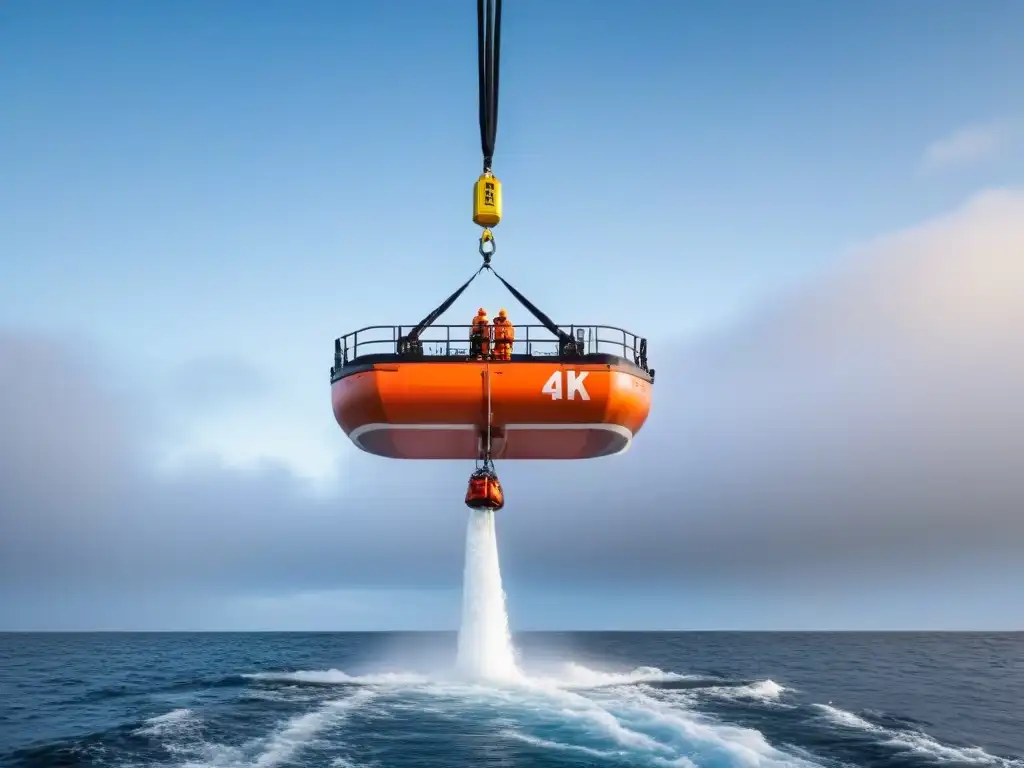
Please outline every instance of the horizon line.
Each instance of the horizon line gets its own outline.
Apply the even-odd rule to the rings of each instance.
[[[1024,629],[905,629],[525,629],[512,631],[512,635],[531,634],[768,634],[1024,634]],[[456,634],[460,631],[456,629],[374,629],[370,630],[278,629],[68,629],[0,629],[0,635],[33,634],[357,634]]]

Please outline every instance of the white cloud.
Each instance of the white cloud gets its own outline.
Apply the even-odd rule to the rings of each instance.
[[[926,148],[922,161],[924,169],[933,172],[974,165],[992,159],[1004,151],[1012,138],[1013,133],[1010,123],[1004,120],[995,120],[988,122],[969,125],[949,135],[934,141]]]
[[[1024,384],[1024,191],[990,190],[944,216],[858,247],[835,269],[685,350],[651,350],[659,372],[652,417],[628,455],[598,462],[507,462],[499,466],[510,504],[501,514],[502,565],[515,589],[675,588],[699,581],[703,589],[773,585],[798,600],[805,583],[863,586],[865,573],[898,584],[926,569],[1018,568],[1023,552]],[[460,503],[469,466],[459,462],[391,462],[356,452],[332,422],[327,395],[278,394],[290,408],[246,400],[180,438],[180,445],[213,452],[219,459],[154,477],[151,468],[153,415],[132,405],[105,366],[57,341],[0,333],[0,492],[0,604],[13,602],[2,594],[73,595],[89,588],[109,604],[111,591],[124,590],[279,597],[233,602],[233,625],[317,625],[315,617],[334,617],[344,625],[414,624],[399,591],[435,588],[437,616],[457,605],[444,591],[457,587],[461,574],[465,511]],[[311,497],[302,478],[324,472],[322,460],[336,450],[343,456],[335,497]],[[988,626],[1020,620],[1016,604],[993,596]],[[24,598],[6,620],[28,626],[38,618]],[[62,621],[96,627],[97,618],[61,607]]]
[[[211,459],[227,467],[242,470],[257,470],[262,466],[270,464],[283,465],[297,477],[309,483],[308,490],[324,492],[336,489],[344,459],[351,453],[331,420],[328,403],[326,418],[322,413],[310,415],[297,408],[265,407],[227,414],[195,423],[185,434],[184,440],[167,448],[158,467],[165,472],[181,472],[191,466],[209,463]]]
[[[260,471],[268,466],[284,467],[296,477],[307,482],[310,492],[329,492],[337,487],[340,471],[352,452],[330,417],[329,395],[323,395],[327,385],[319,380],[283,381],[246,360],[219,357],[192,360],[176,368],[165,384],[161,402],[165,437],[156,450],[156,468],[163,473],[181,473],[210,463],[245,472]]]

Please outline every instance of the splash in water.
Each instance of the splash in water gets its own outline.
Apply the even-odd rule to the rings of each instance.
[[[512,643],[501,576],[496,537],[494,512],[489,510],[470,511],[467,529],[462,618],[458,641],[458,669],[464,674],[473,678],[500,681],[520,680],[522,676],[517,664],[515,651]]]

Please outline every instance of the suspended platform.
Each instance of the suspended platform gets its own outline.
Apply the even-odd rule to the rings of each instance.
[[[403,459],[483,459],[487,437],[489,400],[491,459],[569,460],[609,456],[626,451],[650,412],[654,370],[647,369],[647,342],[624,330],[606,326],[572,326],[554,338],[546,325],[518,326],[510,360],[478,360],[470,356],[469,325],[434,326],[409,336],[412,326],[376,326],[364,328],[337,339],[331,376],[333,412],[339,425],[360,450],[385,457]]]

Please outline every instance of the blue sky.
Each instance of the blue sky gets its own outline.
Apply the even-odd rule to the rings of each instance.
[[[382,513],[352,489],[354,475],[458,478],[466,467],[407,468],[357,455],[331,419],[327,377],[333,337],[366,324],[416,322],[477,268],[476,228],[470,220],[470,192],[480,164],[476,118],[475,13],[471,3],[177,2],[32,3],[22,0],[0,5],[0,329],[85,350],[97,388],[147,413],[132,425],[132,455],[148,478],[242,472],[250,485],[285,476],[288,496],[346,509],[338,536],[376,546],[361,522]],[[860,244],[947,215],[984,190],[1014,188],[1024,176],[1021,142],[1024,7],[1015,2],[910,4],[792,2],[771,7],[750,3],[534,3],[505,4],[496,172],[505,184],[505,219],[497,229],[497,269],[559,322],[595,322],[626,327],[650,338],[652,361],[758,323],[760,309],[815,285]],[[712,576],[640,581],[619,598],[603,587],[530,582],[524,545],[547,534],[540,517],[502,542],[514,624],[548,626],[567,614],[574,625],[703,627],[813,624],[815,613],[793,582],[743,591]],[[413,573],[369,614],[347,613],[344,601],[303,608],[297,587],[260,582],[208,592],[238,626],[298,623],[311,629],[444,624],[457,606],[457,587],[438,575],[438,611],[409,620],[424,573]],[[901,622],[906,611],[885,583],[865,586],[827,625]],[[914,588],[921,604],[938,602],[970,572],[975,588],[992,597],[981,550]],[[521,312],[490,278],[475,285],[448,315],[463,324],[478,305]],[[169,583],[164,624],[207,626],[189,607],[201,586]],[[1022,626],[1021,606],[1009,594],[986,613],[963,614],[965,625]],[[661,383],[651,424],[674,414],[672,400],[693,398],[681,376]],[[416,505],[461,520],[459,480]],[[99,597],[70,591],[67,623],[86,626]],[[301,588],[335,596],[356,588],[338,574]],[[123,611],[103,621],[126,626],[150,622],[128,596]],[[25,607],[40,595],[26,579],[12,578],[7,593]],[[33,515],[32,504],[10,497],[3,513],[18,527]],[[549,468],[516,467],[516,483],[531,484]],[[560,588],[573,608],[545,609]],[[917,623],[958,621],[925,609]],[[747,467],[727,451],[720,457],[742,476]],[[441,529],[461,547],[460,521]],[[879,606],[881,618],[863,619],[863,602]],[[250,608],[273,592],[274,607]],[[708,400],[706,414],[729,404]],[[214,502],[189,494],[196,507]]]

